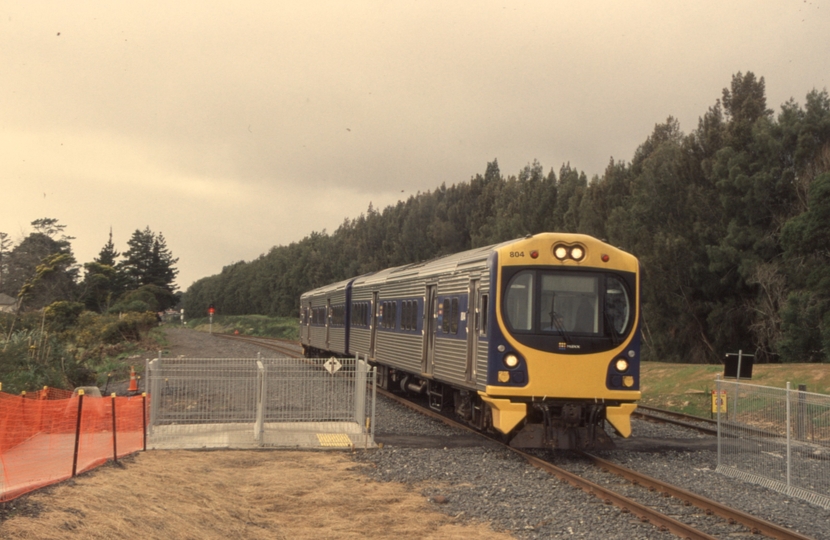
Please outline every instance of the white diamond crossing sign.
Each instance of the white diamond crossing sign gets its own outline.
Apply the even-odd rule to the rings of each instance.
[[[325,369],[331,374],[333,374],[339,370],[342,366],[338,359],[334,357],[330,357],[324,364]]]

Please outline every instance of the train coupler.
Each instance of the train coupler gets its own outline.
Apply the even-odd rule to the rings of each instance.
[[[510,446],[517,448],[524,448],[570,450],[606,450],[614,448],[614,443],[604,429],[604,420],[600,414],[601,410],[594,407],[568,403],[557,407],[534,403],[534,409],[542,413],[539,421],[526,423],[510,441]]]

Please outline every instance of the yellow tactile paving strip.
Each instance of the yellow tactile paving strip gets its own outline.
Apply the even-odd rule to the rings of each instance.
[[[317,437],[321,446],[328,447],[349,447],[353,445],[348,435],[342,434],[317,434]]]

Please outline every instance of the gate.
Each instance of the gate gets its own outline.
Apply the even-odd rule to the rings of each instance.
[[[365,361],[356,358],[320,360],[288,358],[204,359],[187,358],[159,359],[148,362],[146,371],[150,396],[150,417],[148,425],[148,448],[162,449],[287,447],[327,447],[366,448],[374,446],[373,435],[375,393],[374,372]]]

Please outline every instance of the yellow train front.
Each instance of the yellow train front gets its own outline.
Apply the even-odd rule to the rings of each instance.
[[[495,247],[490,263],[496,270],[491,276],[491,297],[495,299],[489,309],[487,325],[488,368],[486,388],[477,395],[488,407],[490,427],[510,436],[511,446],[529,448],[602,448],[612,444],[603,427],[606,420],[623,438],[630,435],[630,417],[640,396],[639,263],[632,255],[585,235],[547,233]]]

